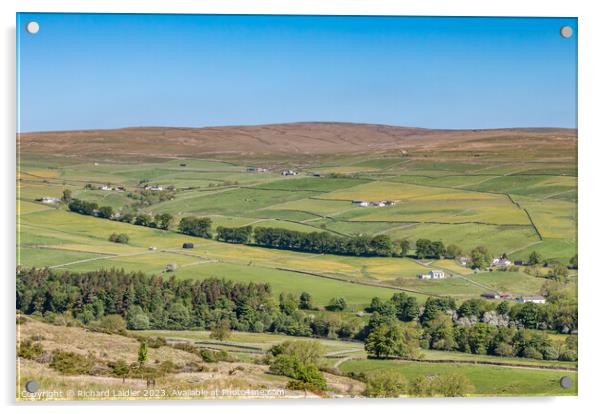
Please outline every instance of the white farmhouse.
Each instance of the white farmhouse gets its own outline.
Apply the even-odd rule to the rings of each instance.
[[[163,191],[163,187],[162,186],[154,185],[145,185],[144,189],[146,190],[155,191]]]
[[[445,274],[443,271],[439,270],[433,270],[426,274],[422,274],[418,275],[419,280],[420,279],[441,279],[445,278]]]
[[[543,296],[537,295],[533,296],[526,296],[517,298],[517,302],[522,303],[526,303],[545,304],[546,300]]]
[[[40,199],[41,202],[45,204],[52,204],[59,203],[60,201],[60,199],[51,197],[44,197]]]
[[[512,262],[508,259],[504,257],[495,257],[492,262],[492,266],[508,266],[512,265]]]
[[[368,207],[370,206],[370,202],[362,200],[354,200],[353,199],[352,204],[355,205],[362,207]]]

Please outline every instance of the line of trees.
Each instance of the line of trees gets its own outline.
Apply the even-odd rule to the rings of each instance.
[[[253,228],[250,226],[248,226],[233,228],[218,226],[216,230],[216,239],[220,241],[231,243],[242,244],[247,244],[251,243],[252,236],[253,232]]]
[[[162,213],[154,216],[144,213],[136,214],[129,212],[122,214],[117,214],[111,206],[100,206],[94,202],[90,202],[78,199],[71,199],[68,205],[68,210],[81,214],[133,224],[142,226],[167,230],[170,226],[173,220],[173,216],[168,213]]]
[[[312,232],[308,233],[279,228],[263,227],[256,227],[253,231],[254,242],[257,246],[314,253],[359,256],[377,256],[384,257],[401,256],[402,252],[401,246],[394,243],[388,235],[379,235],[375,236],[359,235],[347,237],[337,236],[327,232]]]

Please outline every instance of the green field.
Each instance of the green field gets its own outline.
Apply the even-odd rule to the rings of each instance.
[[[493,366],[460,364],[372,360],[351,360],[341,364],[339,368],[344,372],[362,372],[367,374],[386,371],[393,371],[398,372],[404,376],[410,381],[418,376],[439,375],[453,373],[460,373],[466,376],[474,386],[474,395],[483,396],[511,396],[515,395],[528,396],[565,395],[577,395],[577,375],[573,372],[549,370],[525,369]],[[560,387],[560,379],[564,376],[569,376],[573,381],[573,387],[566,389]]]

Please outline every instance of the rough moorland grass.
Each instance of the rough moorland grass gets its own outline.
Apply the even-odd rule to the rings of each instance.
[[[167,346],[156,348],[149,347],[146,367],[158,368],[164,363],[182,366],[189,364],[202,368],[199,372],[167,373],[157,378],[157,387],[170,391],[175,390],[201,389],[205,390],[234,389],[245,390],[249,389],[285,386],[288,379],[274,375],[266,376],[267,367],[242,362],[210,364],[205,363],[197,355]],[[29,400],[31,396],[21,392],[28,380],[35,379],[40,385],[40,391],[63,391],[62,397],[52,394],[48,397],[43,396],[39,399],[140,399],[148,385],[144,379],[130,378],[122,379],[98,372],[94,375],[63,375],[51,368],[45,363],[19,358],[17,362],[17,399]],[[46,351],[72,352],[87,358],[91,356],[94,360],[104,364],[121,359],[130,364],[137,362],[139,341],[131,337],[90,332],[82,328],[49,325],[27,317],[28,322],[18,325],[18,340],[27,340],[35,336]],[[137,390],[139,396],[97,395],[66,395],[67,391],[80,390],[106,392],[108,388],[115,392]],[[203,396],[191,397],[169,394],[163,395],[155,395],[156,399],[203,398]],[[149,398],[154,399],[152,393]],[[204,398],[210,398],[211,394]]]
[[[352,372],[362,372],[367,374],[386,371],[393,371],[398,372],[404,376],[410,381],[419,376],[436,375],[455,373],[460,373],[466,376],[475,387],[474,395],[488,396],[519,395],[527,396],[564,395],[577,395],[577,374],[572,372],[523,368],[512,368],[492,366],[443,363],[410,362],[387,360],[351,360],[343,363],[339,366],[340,370],[347,373]],[[574,386],[569,389],[562,388],[559,383],[561,376],[569,376],[573,381]]]

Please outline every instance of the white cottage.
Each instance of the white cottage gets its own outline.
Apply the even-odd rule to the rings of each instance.
[[[537,295],[533,296],[526,296],[517,298],[517,302],[522,303],[526,303],[545,304],[546,300],[543,296]]]
[[[441,279],[445,278],[445,274],[443,271],[439,270],[433,270],[426,274],[422,274],[418,275],[419,280],[420,279]]]

